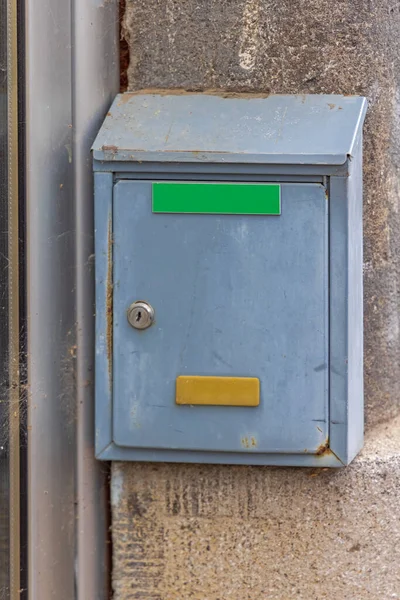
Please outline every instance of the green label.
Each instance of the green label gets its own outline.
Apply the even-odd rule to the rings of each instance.
[[[216,214],[247,215],[281,215],[281,197],[279,184],[213,183],[181,183],[157,182],[152,184],[152,213]]]

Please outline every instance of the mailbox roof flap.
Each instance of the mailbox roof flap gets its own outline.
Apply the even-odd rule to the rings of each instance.
[[[92,148],[95,161],[222,163],[317,165],[343,165],[351,155],[366,113],[367,103],[365,98],[354,96],[328,95],[278,95],[264,96],[255,94],[195,93],[169,91],[153,93],[129,93],[119,94],[114,101]]]

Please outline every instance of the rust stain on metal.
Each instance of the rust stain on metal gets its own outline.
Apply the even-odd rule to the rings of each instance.
[[[109,152],[114,153],[114,154],[118,152],[118,147],[115,145],[104,145],[103,144],[102,149],[105,152]]]
[[[318,456],[320,457],[331,453],[331,451],[329,447],[329,439],[326,439],[326,441],[319,445],[315,453],[317,457]]]
[[[242,447],[248,449],[252,448],[256,448],[258,444],[257,439],[253,436],[249,438],[249,437],[246,436],[241,438],[241,443]]]
[[[109,380],[109,383],[111,387],[112,375],[112,361],[113,339],[113,293],[112,248],[112,227],[111,214],[108,221],[107,257],[107,268],[106,291],[106,321],[107,327],[106,336],[107,356]]]

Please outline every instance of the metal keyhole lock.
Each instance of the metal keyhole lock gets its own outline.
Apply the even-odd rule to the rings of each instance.
[[[137,301],[132,303],[128,309],[127,314],[128,322],[133,328],[141,330],[149,327],[153,324],[155,315],[153,307],[148,303],[144,301]]]

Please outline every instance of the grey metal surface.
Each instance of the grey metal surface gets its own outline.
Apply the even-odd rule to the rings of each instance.
[[[352,154],[354,142],[361,126],[366,110],[366,99],[354,96],[317,95],[253,97],[233,98],[203,94],[177,94],[167,95],[126,93],[117,96],[93,146],[94,159],[99,160],[113,161],[197,162],[226,163],[318,164],[340,165],[346,162],[348,155]]]
[[[341,466],[349,463],[362,446],[363,434],[362,331],[362,127],[366,103],[359,98],[358,112],[348,124],[350,131],[342,132],[344,139],[352,139],[351,154],[343,165],[313,163],[315,156],[305,156],[296,164],[274,164],[277,155],[261,157],[265,164],[253,164],[249,155],[241,165],[227,156],[225,164],[211,161],[178,163],[174,153],[164,154],[163,162],[139,162],[134,147],[126,149],[132,161],[115,160],[118,149],[107,149],[108,162],[94,159],[97,180],[95,206],[96,222],[96,454],[100,459],[125,460],[210,462],[307,466]],[[164,369],[169,357],[174,357],[173,341],[169,347],[160,336],[159,345],[151,345],[151,337],[158,335],[159,303],[161,307],[160,330],[168,323],[166,307],[173,312],[174,308],[171,280],[182,295],[184,275],[168,263],[185,263],[184,274],[191,289],[192,323],[202,322],[193,339],[189,334],[183,347],[181,366],[197,367],[187,359],[188,349],[202,361],[212,349],[207,335],[207,315],[202,313],[199,301],[209,293],[204,275],[206,265],[213,276],[213,285],[219,292],[224,281],[236,294],[240,288],[234,278],[226,282],[231,256],[237,257],[243,245],[243,236],[233,236],[223,264],[223,255],[210,253],[209,232],[204,230],[203,252],[197,252],[201,245],[185,222],[188,216],[170,215],[171,223],[181,223],[165,244],[160,244],[173,228],[165,215],[151,215],[149,191],[152,179],[181,179],[212,181],[215,175],[219,181],[280,181],[290,189],[299,189],[309,181],[316,189],[321,175],[328,194],[329,261],[324,272],[326,300],[329,305],[329,352],[326,366],[329,373],[329,426],[319,448],[315,443],[301,450],[293,444],[292,451],[283,444],[264,453],[231,447],[229,452],[223,451],[221,441],[217,453],[209,450],[195,451],[211,441],[205,435],[199,444],[200,434],[190,416],[176,434],[173,445],[166,429],[173,424],[159,414],[173,403],[171,381]],[[154,305],[157,321],[148,331],[135,332],[121,313],[140,296]],[[299,441],[304,431],[296,432],[294,420],[309,410],[310,397],[299,397],[294,401],[301,405],[292,422],[288,413],[287,427],[291,428],[290,441]],[[267,350],[262,362],[259,356],[266,349],[260,344],[257,353],[252,346],[253,362],[246,357],[243,364],[248,368],[268,360]],[[276,245],[278,264],[290,245],[291,235],[287,232]],[[227,329],[227,344],[217,348],[217,354],[225,360],[224,353],[232,353],[234,332]],[[219,305],[229,305],[228,294],[220,294],[221,302],[217,302],[211,290],[210,303],[217,314]],[[215,442],[217,429],[205,419],[199,422]],[[143,336],[144,353],[131,344],[132,335]],[[153,389],[160,371],[168,391]],[[149,224],[159,217],[164,226],[154,234]],[[189,264],[190,252],[200,257],[197,267],[189,268]],[[152,429],[152,423],[165,424],[165,430],[157,436]],[[182,339],[182,333],[176,325],[173,337],[169,330],[169,339]],[[275,428],[275,440],[284,440],[284,429]],[[143,287],[143,291],[128,290],[127,283],[132,282]],[[228,227],[230,217],[220,217],[221,231]],[[187,325],[188,307],[184,304],[182,327]],[[254,279],[249,287],[262,292],[262,285]],[[308,350],[303,353],[303,375],[307,368]],[[138,414],[142,402],[155,405]],[[315,237],[304,235],[304,243],[315,244]],[[324,362],[320,362],[312,377],[324,370]],[[211,407],[197,407],[191,410],[201,415],[200,408],[206,413]],[[222,432],[229,437],[238,433],[228,428]],[[203,285],[192,286],[196,273]],[[241,339],[251,346],[251,337],[244,334]],[[113,198],[113,172],[118,176]],[[156,111],[153,115],[155,129],[160,116]],[[169,395],[167,402],[159,401],[159,395]],[[156,283],[150,278],[153,270],[158,274]],[[309,119],[306,99],[302,106]],[[134,386],[134,380],[143,384],[143,389]],[[181,252],[186,239],[191,244]],[[271,339],[280,339],[276,329]],[[263,273],[265,263],[256,266]],[[234,426],[241,428],[239,416]],[[318,236],[325,236],[320,225]],[[124,356],[125,351],[132,352],[132,357]],[[196,227],[205,227],[200,219]],[[164,357],[156,354],[164,348]],[[146,181],[140,182],[141,170]],[[268,244],[270,233],[262,243]],[[280,290],[275,279],[273,288]],[[230,368],[220,363],[221,370]],[[290,130],[283,133],[290,139]],[[254,238],[262,239],[259,231]],[[212,326],[217,329],[212,314]],[[236,138],[232,134],[232,147]],[[308,268],[302,263],[300,270]],[[250,372],[238,374],[258,375]]]
[[[336,200],[330,203],[330,330],[331,334],[330,349],[331,372],[330,381],[330,441],[340,459],[347,464],[353,459],[362,445],[364,432],[363,335],[363,288],[362,183],[362,135],[356,143],[354,159],[351,163],[349,178],[330,177],[331,198]],[[347,402],[343,404],[343,398],[347,398]],[[343,326],[337,327],[338,321]]]
[[[269,181],[280,181],[282,177],[296,182],[305,177],[307,182],[319,180],[328,175],[336,175],[340,176],[348,174],[348,161],[341,165],[291,165],[290,174],[288,172],[287,165],[282,164],[260,164],[234,163],[234,171],[231,163],[218,163],[178,162],[162,163],[150,162],[146,163],[142,161],[136,162],[112,161],[112,170],[118,178],[134,178],[138,179],[153,178],[156,174],[159,179],[193,178],[193,171],[202,179],[207,179],[211,175],[214,180],[223,179],[228,176],[250,181],[265,181],[266,175]],[[110,162],[94,160],[94,169],[98,172],[110,172]]]
[[[95,447],[96,455],[100,454],[112,441],[112,349],[113,345],[112,332],[112,297],[113,275],[112,263],[113,257],[112,230],[112,213],[113,177],[111,173],[95,173],[94,185],[95,199],[95,304],[96,317],[95,322],[96,331],[95,350],[96,355],[95,366]]]
[[[82,2],[50,0],[39,3],[26,0],[27,180],[28,362],[30,394],[29,421],[29,600],[81,598],[87,600],[108,598],[107,581],[104,477],[93,460],[92,336],[93,300],[90,266],[92,262],[92,196],[89,149],[96,129],[117,86],[117,2]]]
[[[69,2],[54,0],[39,3],[29,0],[26,4],[26,75],[27,249],[28,357],[28,375],[30,392],[28,450],[28,523],[29,599],[34,600],[49,598],[72,599],[75,594],[75,467],[76,463],[75,436],[75,355],[76,339],[74,330],[76,318],[75,281],[75,236],[72,157],[71,54],[71,11]]]
[[[120,461],[128,461],[186,463],[227,464],[265,466],[322,467],[330,467],[339,468],[345,465],[331,449],[318,455],[305,453],[297,454],[271,453],[265,454],[249,452],[199,452],[183,450],[170,450],[156,451],[148,449],[132,449],[111,443],[98,458],[103,460]]]
[[[72,56],[73,60],[72,115],[74,131],[72,154],[73,159],[76,242],[76,398],[77,406],[76,431],[76,449],[77,523],[76,536],[77,551],[76,574],[76,600],[108,600],[109,571],[110,565],[108,490],[108,470],[94,459],[94,265],[93,260],[94,246],[93,175],[91,164],[90,148],[106,112],[119,87],[118,40],[119,42],[118,0],[74,1],[72,3]]]
[[[95,173],[95,239],[96,261],[96,420],[96,455],[104,460],[132,460],[132,448],[118,446],[113,442],[112,389],[113,347],[112,326],[113,253],[114,249],[112,227],[113,177],[111,173]],[[253,453],[226,453],[222,456],[214,452],[202,452],[200,457],[196,452],[173,450],[163,450],[162,460],[170,462],[202,462],[214,463],[227,462],[235,464],[265,464],[265,456]],[[331,451],[316,457],[310,454],[291,455],[289,464],[305,466],[342,466],[342,464]],[[151,450],[134,449],[136,460],[151,461],[160,461],[160,454]],[[270,453],[268,457],[268,465],[285,465],[288,461],[287,455]]]
[[[317,184],[285,184],[281,186],[283,213],[279,216],[203,215],[151,214],[151,182],[121,182],[114,187],[113,230],[113,276],[114,280],[113,315],[113,429],[115,444],[135,448],[193,450],[254,453],[279,452],[289,453],[316,452],[328,437],[328,205],[325,188]],[[237,376],[260,378],[261,396],[259,407],[179,406],[175,405],[175,380],[178,375]],[[126,311],[134,298],[144,298],[154,306],[157,315],[153,327],[145,331],[134,331],[127,321]]]

